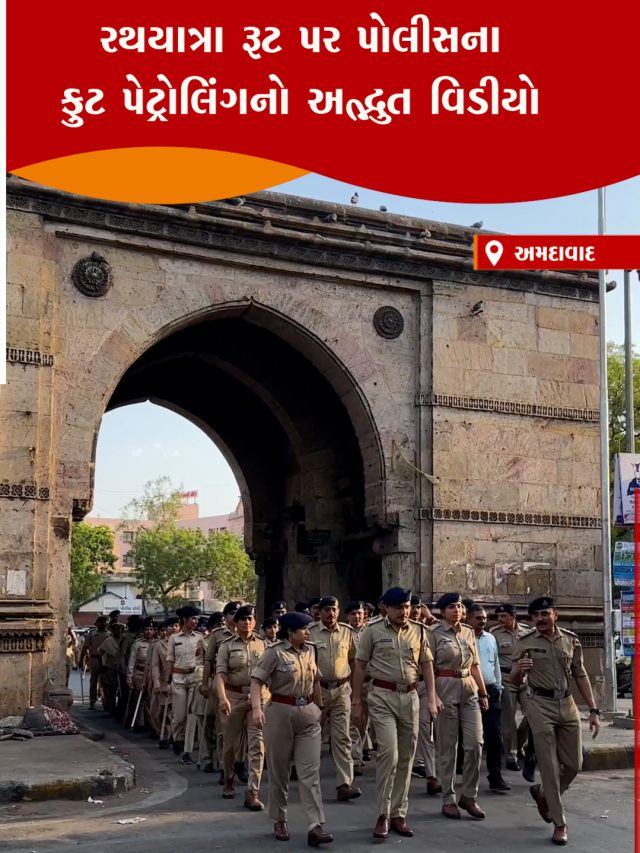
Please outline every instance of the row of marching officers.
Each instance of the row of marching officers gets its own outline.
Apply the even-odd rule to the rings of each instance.
[[[182,630],[169,639],[167,653],[173,705],[172,733],[179,752],[189,700],[194,697],[197,656],[204,655],[204,674],[200,691],[204,700],[215,707],[215,731],[222,734],[223,798],[235,797],[234,778],[246,753],[250,761],[245,805],[253,811],[263,810],[259,787],[266,756],[268,763],[269,810],[276,840],[288,841],[287,809],[292,767],[296,770],[301,802],[308,820],[308,845],[316,847],[334,840],[327,830],[320,785],[320,763],[323,725],[329,727],[338,801],[348,801],[362,795],[354,783],[351,731],[365,732],[367,718],[374,730],[377,743],[375,840],[385,840],[391,831],[407,838],[414,834],[407,820],[410,780],[422,718],[435,725],[435,773],[442,791],[444,817],[459,819],[461,809],[477,821],[486,818],[477,798],[483,741],[483,714],[489,713],[490,699],[480,663],[477,640],[482,633],[461,622],[465,611],[460,594],[448,592],[436,603],[442,617],[429,626],[410,619],[411,595],[407,590],[392,587],[380,600],[381,615],[358,631],[338,621],[339,603],[333,595],[321,598],[319,622],[299,611],[280,616],[280,640],[271,643],[257,635],[253,606],[227,605],[226,626],[213,632],[205,643],[188,627],[198,619],[182,610]],[[526,680],[527,713],[537,750],[542,784],[530,788],[542,819],[554,824],[553,843],[566,844],[568,830],[560,796],[578,772],[581,759],[580,718],[570,691],[572,677],[590,710],[590,729],[597,735],[599,720],[577,636],[557,626],[557,612],[551,598],[539,598],[528,606],[535,627],[518,638],[511,652],[511,671],[503,674],[517,694]],[[464,752],[461,785],[456,792],[456,765],[459,740]]]

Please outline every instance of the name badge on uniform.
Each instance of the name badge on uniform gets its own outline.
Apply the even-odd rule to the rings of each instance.
[[[284,671],[296,671],[296,666],[295,662],[291,661],[282,661],[279,668]]]
[[[376,640],[375,639],[375,644],[379,644],[383,643],[387,644],[388,643],[393,643],[393,638],[389,637],[383,637]]]

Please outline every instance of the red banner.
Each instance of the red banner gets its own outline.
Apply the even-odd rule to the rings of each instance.
[[[277,3],[209,4],[200,0],[161,8],[148,0],[132,2],[41,4],[8,1],[8,169],[25,177],[78,192],[134,201],[191,201],[258,189],[312,171],[356,185],[405,196],[454,202],[512,202],[576,193],[640,174],[640,151],[635,136],[620,125],[640,87],[640,64],[637,60],[640,3],[611,4],[591,11],[583,4],[542,1],[533,8],[525,4],[432,1],[427,9],[404,0],[391,4],[327,1],[315,7]]]
[[[583,270],[596,269],[640,269],[640,235],[577,236],[557,235],[548,236],[476,235],[474,239],[474,268],[482,270],[501,269],[529,269]]]

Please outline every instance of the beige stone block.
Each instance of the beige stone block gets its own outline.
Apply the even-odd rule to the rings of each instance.
[[[537,384],[535,378],[522,376],[512,376],[477,370],[466,370],[464,374],[464,394],[481,398],[506,400],[512,402],[535,402],[537,389]]]
[[[528,355],[527,362],[527,372],[529,376],[544,380],[567,381],[567,359],[563,356],[547,353],[533,352]]]
[[[555,568],[557,561],[557,547],[555,543],[548,543],[526,542],[522,544],[522,557],[523,565],[527,563],[536,563],[545,564],[550,568]]]
[[[573,438],[570,432],[566,431],[557,431],[551,426],[547,428],[541,427],[538,432],[538,452],[541,457],[552,459],[558,463],[562,460],[569,460],[572,456]]]
[[[467,457],[464,453],[456,452],[446,452],[434,448],[433,461],[434,473],[441,479],[464,480],[467,475]]]
[[[487,318],[487,341],[493,348],[503,348],[535,351],[537,348],[537,332],[535,327],[529,324],[516,322],[507,319]]]
[[[598,362],[588,359],[580,358],[570,358],[568,361],[568,371],[567,375],[570,382],[584,384],[597,385],[599,381],[599,366]]]
[[[574,542],[559,542],[557,546],[557,563],[558,569],[576,571],[593,571],[595,563],[595,545],[591,544],[585,544]]]
[[[475,543],[475,564],[482,567],[488,567],[494,572],[496,563],[511,563],[521,567],[522,559],[522,543],[515,541],[511,541],[505,538],[496,541],[492,540],[486,541],[480,541]]]
[[[569,332],[559,331],[540,327],[538,330],[538,349],[540,352],[560,354],[561,355],[568,355],[571,351],[571,337]]]
[[[525,324],[535,324],[535,307],[522,301],[502,301],[502,292],[499,299],[485,300],[484,309],[485,316],[495,319],[505,319],[514,322]],[[523,298],[525,294],[520,294]]]
[[[518,504],[520,511],[525,512],[537,511],[538,512],[556,512],[560,511],[550,501],[550,488],[546,485],[526,483],[519,486],[519,499]]]
[[[7,345],[19,348],[32,349],[39,349],[41,337],[45,337],[49,341],[49,335],[41,335],[40,323],[35,319],[14,316],[7,314]]]
[[[487,322],[483,315],[468,316],[457,319],[457,338],[462,341],[466,341],[482,343],[487,343]]]
[[[437,394],[459,395],[463,393],[464,385],[464,370],[459,367],[445,367],[438,365],[434,365],[433,376],[433,392]]]
[[[493,349],[493,371],[497,374],[505,374],[522,377],[526,375],[527,371],[527,354],[525,351],[516,349]]]
[[[521,574],[510,574],[507,578],[507,593],[511,596],[526,596],[530,598],[534,598],[551,592],[551,571],[543,568],[536,568],[525,571],[523,570]]]
[[[521,483],[540,484],[545,485],[556,482],[556,461],[552,459],[516,456],[511,458],[507,461],[505,473],[505,479],[512,481]]]
[[[433,358],[434,374],[442,367],[458,367],[481,370],[491,370],[492,354],[490,347],[486,345],[464,341],[447,342],[435,340]]]
[[[595,361],[599,360],[599,337],[591,335],[585,335],[577,333],[571,333],[570,337],[571,343],[571,355],[580,358],[590,359]]]
[[[591,602],[602,601],[601,577],[595,573],[584,571],[570,571],[558,570],[552,573],[553,593],[558,595],[565,599],[581,600]]]
[[[30,286],[37,286],[41,278],[43,267],[43,258],[32,255],[16,255],[10,252],[7,256],[7,281],[16,284]]]
[[[561,485],[571,485],[573,482],[573,462],[568,459],[558,459],[556,463],[557,483]]]

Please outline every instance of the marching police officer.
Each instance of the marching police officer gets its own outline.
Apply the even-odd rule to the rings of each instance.
[[[519,640],[514,651],[511,680],[518,687],[526,676],[528,684],[527,699],[528,718],[535,742],[542,784],[532,786],[530,792],[538,807],[539,813],[545,822],[554,824],[552,843],[563,846],[568,841],[567,822],[561,797],[582,767],[581,725],[579,713],[570,691],[570,678],[574,678],[578,688],[589,709],[589,727],[595,739],[599,731],[599,710],[595,705],[593,693],[583,662],[582,648],[576,633],[557,627],[558,614],[553,599],[546,596],[531,601],[528,611],[533,620],[535,629]]]
[[[519,639],[532,630],[528,626],[520,624],[517,619],[515,605],[508,603],[498,605],[494,611],[499,624],[490,631],[498,643],[499,661],[504,687],[501,699],[502,713],[503,743],[507,770],[520,770],[518,758],[519,742],[526,740],[528,729],[525,706],[526,698],[526,685],[515,686],[510,680],[513,652]],[[516,715],[518,704],[524,716],[520,726],[516,726]]]
[[[298,613],[288,613],[280,617],[280,624],[287,633],[287,639],[276,643],[267,648],[261,660],[251,675],[251,699],[254,725],[263,728],[269,766],[269,812],[274,822],[274,838],[281,841],[289,840],[287,817],[288,786],[291,762],[296,766],[301,800],[308,819],[308,845],[315,847],[333,841],[333,836],[324,830],[325,819],[320,786],[321,729],[321,693],[315,649],[308,641],[308,626],[313,620],[309,615]],[[263,687],[266,683],[271,687],[271,699],[262,712]]]
[[[431,653],[427,640],[427,631],[422,625],[409,621],[411,592],[395,587],[385,591],[382,601],[387,614],[378,621],[371,622],[362,632],[357,650],[352,702],[354,718],[361,717],[362,687],[367,671],[372,677],[368,700],[369,715],[376,731],[378,749],[376,769],[377,807],[378,819],[372,836],[377,839],[387,839],[390,829],[403,836],[410,837],[414,834],[406,819],[412,764],[417,742],[419,726],[419,702],[417,691],[419,676],[423,676],[427,692],[428,712],[435,718],[438,712]]]
[[[168,680],[172,687],[172,719],[171,724],[174,754],[181,755],[183,751],[187,716],[198,681],[196,671],[200,648],[200,635],[195,632],[200,612],[198,608],[187,605],[176,611],[180,621],[180,631],[170,637],[167,646],[166,659],[168,670]],[[184,763],[193,763],[191,757],[186,752],[183,756]]]
[[[321,674],[322,704],[324,708],[322,722],[330,725],[331,752],[336,768],[336,787],[338,800],[344,802],[361,796],[361,789],[353,787],[354,769],[350,728],[351,704],[351,693],[350,678],[356,651],[355,632],[350,626],[338,622],[339,602],[334,596],[323,596],[319,603],[321,619],[309,628],[310,641],[316,646],[318,666]]]
[[[230,799],[235,796],[234,783],[234,760],[239,741],[247,740],[249,761],[248,784],[244,806],[253,811],[261,811],[264,807],[259,797],[260,784],[264,762],[264,743],[262,731],[253,721],[249,692],[252,672],[267,647],[266,641],[255,634],[255,608],[251,605],[244,605],[235,612],[236,634],[221,644],[217,655],[215,683],[223,726],[223,750],[222,754],[224,778],[223,798]],[[269,693],[263,689],[263,701]]]

